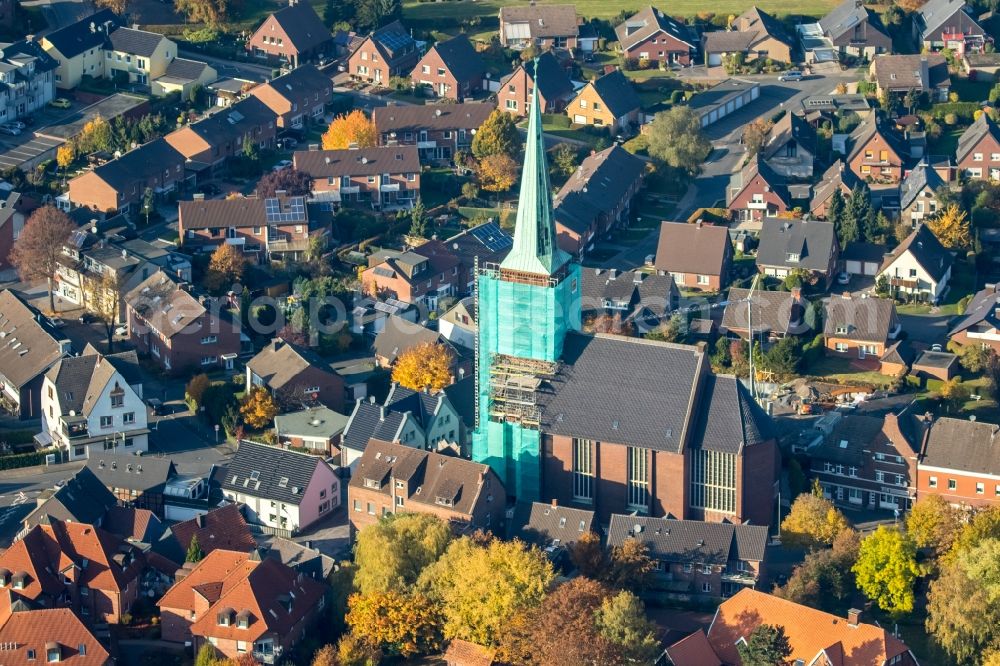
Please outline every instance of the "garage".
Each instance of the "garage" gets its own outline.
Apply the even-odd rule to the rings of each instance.
[[[708,53],[708,66],[718,66],[722,64],[722,53]]]
[[[882,245],[863,242],[853,242],[848,245],[841,255],[845,272],[851,275],[860,275],[872,277],[877,275],[880,267],[888,248]]]
[[[846,272],[852,275],[858,275],[862,274],[862,262],[857,260],[850,260],[845,262],[845,268]]]

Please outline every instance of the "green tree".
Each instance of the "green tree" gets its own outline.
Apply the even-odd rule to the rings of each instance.
[[[951,548],[942,559],[947,563],[954,561],[961,553],[974,549],[981,542],[987,539],[1000,539],[1000,506],[992,506],[975,511],[959,531],[952,544]]]
[[[426,237],[427,229],[427,220],[426,211],[422,199],[418,198],[412,209],[410,214],[411,224],[409,231],[409,236]]]
[[[926,628],[938,644],[958,662],[964,664],[973,662],[974,658],[988,648],[1000,646],[1000,587],[997,583],[997,573],[1000,569],[1000,540],[987,538],[966,549],[960,551],[953,560],[943,566],[939,577],[931,582],[928,590]],[[977,576],[986,573],[985,580]]]
[[[391,590],[352,595],[349,601],[349,611],[345,619],[353,634],[368,643],[390,654],[408,658],[438,650],[441,640],[441,617],[439,607],[420,594],[404,594],[398,591]]]
[[[743,666],[785,666],[792,651],[783,626],[761,624],[754,629],[746,642],[736,645]]]
[[[400,514],[385,515],[378,523],[367,526],[358,533],[355,545],[355,562],[358,568],[354,581],[356,589],[363,594],[394,590],[407,590],[416,583],[423,570],[441,557],[451,540],[451,532],[448,524],[436,517],[428,514]]]
[[[971,393],[970,389],[962,382],[959,377],[955,377],[942,384],[939,390],[939,394],[945,405],[946,409],[949,413],[957,413],[961,410],[965,402],[969,400]]]
[[[614,546],[611,550],[610,562],[604,578],[611,586],[620,589],[642,590],[650,575],[655,568],[655,563],[649,554],[648,548],[643,542],[633,538],[627,538],[618,546]]]
[[[491,156],[501,154],[514,159],[520,151],[521,137],[512,115],[497,107],[490,115],[475,134],[471,146],[472,153],[479,160]]]
[[[588,530],[577,541],[568,547],[571,561],[573,565],[582,576],[597,579],[603,572],[607,565],[607,559],[598,534]]]
[[[342,636],[337,645],[337,666],[378,666],[382,661],[382,651],[369,644],[364,640],[349,633]]]
[[[994,353],[991,348],[974,344],[965,346],[960,352],[960,362],[963,367],[970,372],[976,374],[980,374],[986,370]]]
[[[676,106],[667,111],[657,113],[647,130],[648,144],[648,152],[651,157],[674,168],[681,169],[692,175],[698,170],[712,149],[711,143],[705,135],[697,115],[689,106]]]
[[[859,185],[854,188],[847,204],[847,217],[851,220],[856,231],[856,236],[853,240],[859,240],[866,241],[870,239],[873,227],[875,214],[872,207],[870,191],[867,186]]]
[[[656,636],[656,625],[647,618],[642,600],[630,591],[622,591],[615,595],[605,598],[595,616],[598,629],[603,636],[622,648],[627,663],[653,664],[664,650]]]
[[[508,542],[493,540],[483,546],[468,537],[463,537],[451,543],[442,557],[424,571],[419,586],[431,599],[441,603],[444,610],[446,638],[462,638],[483,645],[496,645],[509,618],[539,606],[554,578],[552,564],[541,550],[518,541]]]
[[[48,280],[49,311],[55,313],[53,281],[56,273],[64,259],[63,248],[76,227],[64,212],[51,205],[46,205],[34,211],[28,219],[10,254],[10,261],[17,269],[21,279],[27,281],[39,279]]]
[[[812,493],[800,494],[792,504],[789,512],[781,524],[781,535],[782,543],[792,546],[807,547],[832,544],[838,535],[850,526],[845,516],[831,501]]]
[[[793,336],[786,336],[771,346],[763,355],[763,367],[767,370],[773,372],[780,377],[786,377],[794,374],[797,369],[801,353],[799,340]]]
[[[143,193],[142,204],[142,209],[146,217],[146,223],[149,224],[149,217],[154,208],[155,200],[155,193],[153,189],[149,187],[146,187]]]
[[[205,643],[198,651],[195,662],[195,666],[217,666],[216,651],[215,647],[209,643]]]
[[[839,187],[834,190],[827,208],[826,217],[829,222],[833,223],[839,231],[842,222],[842,217],[845,211],[845,203],[843,195]]]
[[[201,561],[204,557],[204,553],[199,543],[197,535],[193,535],[186,552],[185,558],[185,562],[190,563],[196,563]]]
[[[356,0],[356,23],[358,28],[367,31],[383,26],[402,16],[402,5],[401,0]]]
[[[912,612],[914,604],[914,584],[920,572],[916,559],[916,547],[906,534],[894,527],[880,526],[877,530],[862,540],[857,560],[852,568],[856,577],[858,588],[882,609],[893,614],[902,614]]]
[[[251,162],[257,162],[259,155],[257,144],[252,140],[251,136],[248,134],[244,136],[241,153],[242,151],[243,158]]]
[[[774,591],[775,595],[798,603],[832,612],[838,611],[842,603],[848,600],[855,594],[856,586],[851,567],[856,560],[860,542],[859,534],[852,529],[846,529],[838,535],[830,549],[813,550],[807,554],[803,562],[795,568],[787,583]]]
[[[961,525],[961,511],[955,508],[940,495],[930,494],[915,503],[905,519],[907,532],[918,548],[929,548],[937,555],[943,554],[950,549],[955,540]]]
[[[571,145],[567,143],[559,143],[552,151],[551,168],[553,173],[564,178],[571,176],[576,169],[578,162],[578,157],[579,151]]]

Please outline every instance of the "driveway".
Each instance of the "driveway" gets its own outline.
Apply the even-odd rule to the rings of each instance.
[[[940,344],[944,346],[947,341],[947,335],[951,315],[914,315],[900,314],[899,317],[903,330],[907,331],[910,340],[929,344]]]

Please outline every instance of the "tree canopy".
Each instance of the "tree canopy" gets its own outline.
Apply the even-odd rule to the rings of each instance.
[[[406,388],[417,391],[428,389],[432,392],[437,392],[451,383],[452,377],[451,366],[454,360],[453,354],[443,343],[425,342],[408,349],[398,356],[393,367],[392,376],[393,381]]]
[[[431,514],[391,514],[364,528],[358,533],[355,545],[355,561],[357,568],[354,580],[355,588],[362,594],[395,590],[407,590],[416,583],[423,570],[441,557],[451,540],[451,531],[447,523]]]
[[[471,147],[473,155],[479,160],[496,155],[504,155],[512,159],[520,152],[521,136],[516,126],[513,116],[500,108],[495,108],[474,135]]]
[[[308,195],[311,190],[312,180],[308,173],[292,168],[288,168],[277,171],[270,171],[264,174],[258,182],[256,188],[257,196],[263,198],[274,197],[279,190],[283,191],[289,196],[301,196]]]
[[[860,590],[883,610],[895,614],[909,613],[914,609],[914,584],[920,573],[916,560],[916,548],[908,536],[897,528],[883,525],[861,541],[857,560],[852,568]]]
[[[363,148],[375,146],[377,142],[377,135],[373,119],[358,108],[345,114],[335,117],[322,137],[322,145],[324,150],[345,149],[352,147]]]
[[[695,173],[712,149],[711,144],[703,132],[700,121],[696,113],[689,106],[674,106],[668,111],[657,113],[647,130],[648,144],[648,152],[651,157],[672,167]]]
[[[789,545],[800,546],[831,545],[840,532],[850,527],[842,512],[837,509],[831,501],[811,493],[803,493],[798,496],[792,504],[789,513],[782,522],[781,527],[782,542]]]
[[[47,280],[49,289],[49,310],[55,312],[54,296],[52,282],[58,268],[64,245],[76,227],[65,213],[51,205],[46,205],[36,210],[28,219],[10,254],[10,260],[17,269],[22,280],[28,281],[42,279]]]
[[[352,595],[349,601],[349,610],[345,619],[353,635],[389,654],[406,658],[436,650],[440,647],[441,635],[441,618],[437,606],[419,594],[407,594],[394,590]]]
[[[783,626],[761,624],[754,629],[745,643],[738,644],[737,649],[743,666],[785,666],[792,651]]]

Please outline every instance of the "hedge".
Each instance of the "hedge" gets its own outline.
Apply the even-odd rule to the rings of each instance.
[[[0,431],[0,442],[4,442],[11,445],[27,444],[33,442],[35,433],[34,430],[20,430]]]
[[[954,114],[961,119],[972,121],[976,110],[980,110],[980,105],[974,102],[947,102],[933,105],[931,112],[932,117],[938,120],[943,120],[947,114]]]
[[[58,449],[51,448],[29,453],[0,456],[0,470],[7,470],[40,465],[45,464],[46,455],[59,453]]]

